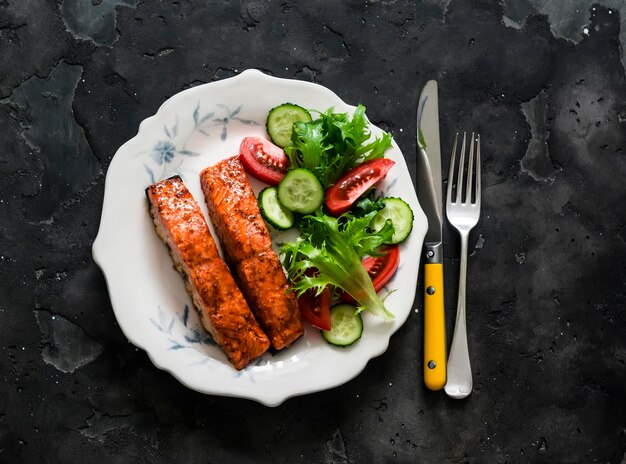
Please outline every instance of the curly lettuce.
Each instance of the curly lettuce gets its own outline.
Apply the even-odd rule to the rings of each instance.
[[[310,122],[299,121],[294,123],[292,134],[292,145],[284,149],[290,160],[291,168],[301,167],[313,172],[325,188],[335,183],[343,174],[357,165],[370,160],[383,157],[385,150],[391,147],[391,135],[385,132],[380,138],[375,138],[370,142],[371,134],[363,105],[358,105],[351,118],[345,113],[333,113],[334,109],[330,108],[316,119]]]
[[[393,226],[389,220],[381,230],[374,232],[369,227],[372,217],[376,214],[375,210],[358,217],[348,213],[336,218],[324,214],[320,209],[313,215],[304,216],[300,225],[303,234],[294,242],[284,244],[281,249],[281,255],[294,289],[298,296],[311,289],[318,295],[329,285],[341,289],[353,297],[358,303],[358,311],[366,310],[385,320],[390,320],[395,317],[386,307],[375,291],[371,279],[360,261],[363,255],[375,255],[380,247],[393,236]],[[307,269],[320,272],[311,272],[307,273]]]

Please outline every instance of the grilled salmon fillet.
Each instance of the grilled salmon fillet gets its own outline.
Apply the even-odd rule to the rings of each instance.
[[[225,353],[235,368],[239,370],[269,349],[269,340],[260,327],[224,261],[220,258],[217,247],[210,233],[208,226],[199,206],[178,175],[149,186],[146,191],[152,217],[158,234],[168,247],[176,268],[184,279],[186,288],[200,314],[202,324]]]
[[[272,248],[270,236],[257,204],[257,200],[250,186],[239,158],[235,156],[227,159],[202,171],[200,175],[202,188],[205,195],[210,217],[215,229],[227,262],[234,271],[240,288],[261,326],[270,339],[273,348],[279,350],[291,344],[304,332],[295,295],[288,290],[289,286],[278,257]]]

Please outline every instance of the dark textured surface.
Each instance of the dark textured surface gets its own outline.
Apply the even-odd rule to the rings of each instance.
[[[0,463],[156,462],[483,463],[527,462],[550,463],[626,463],[626,104],[623,43],[626,8],[622,0],[555,2],[538,0],[474,1],[459,0],[340,2],[209,1],[204,8],[181,2],[3,0],[0,4],[0,355]],[[136,133],[138,125],[168,97],[185,88],[229,76],[251,66],[276,76],[315,81],[328,87],[349,103],[364,103],[373,122],[391,131],[414,167],[414,108],[419,88],[431,77],[439,81],[444,159],[454,130],[479,129],[483,142],[483,215],[470,244],[468,313],[475,391],[466,401],[456,401],[424,389],[421,376],[422,310],[420,301],[383,356],[373,360],[356,379],[331,391],[295,398],[274,409],[244,400],[206,396],[189,390],[151,364],[146,354],[127,343],[115,321],[102,275],[90,257],[99,222],[106,169],[118,147]],[[447,306],[453,308],[456,293],[457,236],[447,229],[446,266]]]

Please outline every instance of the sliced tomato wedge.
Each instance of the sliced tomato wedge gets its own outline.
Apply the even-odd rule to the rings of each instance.
[[[398,268],[399,260],[399,249],[398,245],[392,245],[380,250],[383,255],[376,257],[366,257],[361,261],[367,271],[372,281],[374,287],[377,292],[382,289],[393,276]],[[355,300],[348,294],[344,292],[340,292],[340,296],[343,301],[353,304]]]
[[[283,149],[275,145],[268,140],[261,137],[247,137],[242,140],[240,147],[240,159],[246,171],[255,178],[272,185],[277,185],[286,173],[289,165],[289,161]]]
[[[379,158],[362,163],[346,173],[333,185],[326,191],[325,198],[325,202],[328,209],[333,215],[337,216],[344,213],[350,209],[356,200],[370,188],[380,182],[395,163],[394,161],[386,158]]]
[[[314,327],[323,330],[331,330],[330,310],[331,292],[330,287],[326,287],[320,295],[315,295],[315,290],[308,290],[298,298],[298,305],[302,318]]]
[[[306,291],[297,299],[301,317],[312,326],[322,330],[331,330],[330,311],[330,304],[332,296],[330,286],[327,286],[318,296],[313,288]],[[319,272],[316,268],[312,267],[305,271],[305,275],[311,277],[315,276]]]

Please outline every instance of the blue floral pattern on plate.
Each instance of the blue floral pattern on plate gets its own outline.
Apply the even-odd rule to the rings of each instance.
[[[216,344],[210,335],[204,329],[192,327],[189,323],[189,305],[185,304],[183,314],[177,318],[172,316],[169,320],[165,312],[159,305],[158,310],[158,322],[150,317],[150,321],[157,330],[166,335],[170,344],[167,350],[177,350],[181,349],[194,348],[199,345],[215,346]],[[175,326],[182,324],[183,332],[182,339],[178,331],[174,331]]]
[[[208,137],[212,136],[212,128],[221,128],[219,139],[226,142],[228,135],[228,127],[234,121],[246,125],[260,125],[256,121],[242,118],[239,115],[244,105],[240,105],[232,111],[229,106],[222,104],[216,104],[217,110],[209,111],[201,115],[200,108],[200,102],[198,102],[192,113],[194,126],[183,141],[180,149],[174,141],[179,139],[179,118],[176,114],[174,122],[171,126],[163,125],[164,139],[158,140],[149,153],[153,162],[151,165],[144,163],[144,167],[152,183],[170,176],[178,174],[185,157],[197,157],[199,153],[187,149],[187,143],[196,132]]]

